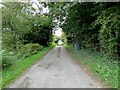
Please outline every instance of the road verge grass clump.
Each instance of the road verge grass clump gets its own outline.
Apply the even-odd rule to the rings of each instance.
[[[81,49],[83,50],[76,51],[73,47],[69,46],[65,47],[67,48],[67,50],[73,54],[73,57],[86,67],[87,67],[87,69],[91,72],[99,79],[101,79],[99,80],[105,84],[102,84],[111,88],[116,88],[120,87],[118,85],[119,80],[118,82],[118,67],[119,69],[118,62],[115,60],[105,59],[105,57],[101,54],[97,52],[89,50]]]

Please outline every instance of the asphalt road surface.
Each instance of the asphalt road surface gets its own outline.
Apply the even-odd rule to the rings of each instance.
[[[47,55],[35,64],[25,73],[9,86],[9,88],[100,88],[97,81],[92,78],[77,64],[75,62],[68,53],[65,48],[61,46],[56,46],[58,47],[53,48]]]

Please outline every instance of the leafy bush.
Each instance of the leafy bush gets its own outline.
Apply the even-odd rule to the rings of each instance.
[[[53,42],[51,44],[51,48],[55,47],[56,45],[57,47],[57,44]]]
[[[118,55],[117,56],[119,49],[118,50],[119,43],[119,39],[120,29],[119,31],[120,27],[120,22],[119,17],[120,19],[119,15],[120,13],[118,8],[115,7],[113,8],[114,7],[110,8],[102,12],[102,14],[98,17],[97,22],[100,26],[101,24],[101,27],[99,33],[100,48],[103,53],[104,53],[107,59],[109,57],[113,58],[114,57],[115,59]]]
[[[3,50],[1,51],[2,57],[2,67],[3,69],[7,67],[8,67],[13,64],[13,53],[11,52],[5,51],[7,50]]]
[[[23,55],[23,57],[26,57],[33,54],[37,53],[37,52],[42,50],[44,47],[38,44],[34,44],[30,43],[30,44],[23,45],[23,46],[20,50],[20,55]]]

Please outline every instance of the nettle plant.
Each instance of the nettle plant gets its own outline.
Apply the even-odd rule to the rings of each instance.
[[[11,52],[9,52],[5,50],[1,50],[0,52],[2,56],[2,67],[3,69],[7,67],[8,67],[13,64],[13,53]]]

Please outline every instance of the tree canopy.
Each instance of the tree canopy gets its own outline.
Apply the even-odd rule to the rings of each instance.
[[[40,14],[41,10],[37,13],[36,14],[36,9],[34,8],[30,2],[29,3],[19,2],[7,2],[2,4],[5,5],[2,8],[3,17],[2,18],[2,24],[3,40],[3,48],[5,48],[10,47],[11,49],[16,48],[17,48],[17,46],[21,44],[34,43],[38,43],[44,46],[48,46],[52,40],[52,29],[54,25],[50,16],[46,14]]]
[[[50,3],[50,9],[52,13],[51,16],[55,19],[56,19],[60,22],[59,24],[63,30],[67,37],[68,44],[69,43],[73,45],[78,45],[78,49],[89,49],[96,50],[96,51],[104,53],[106,57],[116,58],[120,57],[120,32],[119,28],[120,24],[119,20],[120,16],[120,7],[119,5],[120,3],[106,2],[90,2],[92,3],[86,2],[76,2],[70,3],[64,2],[66,3],[60,2],[62,3]]]

